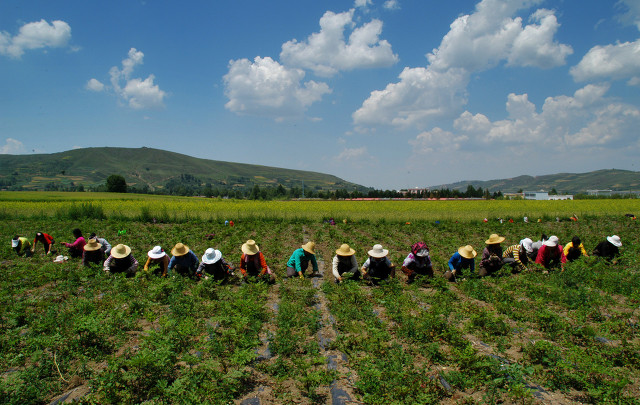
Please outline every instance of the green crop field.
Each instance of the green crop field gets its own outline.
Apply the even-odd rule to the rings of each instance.
[[[62,397],[88,403],[205,403],[286,404],[337,403],[396,404],[451,403],[637,403],[640,396],[640,296],[638,222],[623,215],[638,212],[636,200],[563,201],[559,202],[495,201],[254,202],[120,195],[20,193],[1,193],[0,201],[0,313],[0,403],[23,404],[49,403]],[[95,231],[113,244],[129,244],[142,269],[147,251],[157,244],[168,250],[179,241],[186,244],[200,257],[209,246],[221,250],[226,260],[238,266],[243,241],[255,239],[278,278],[274,286],[257,283],[221,285],[211,280],[199,281],[172,275],[166,278],[140,272],[132,278],[104,273],[101,267],[82,267],[78,258],[57,264],[38,247],[32,258],[18,257],[9,245],[15,233],[31,238],[39,230],[53,235],[57,241],[70,241],[75,227],[86,235]],[[503,248],[527,236],[537,241],[542,233],[558,236],[562,245],[578,234],[589,252],[609,234],[622,236],[621,258],[613,265],[589,256],[567,264],[564,270],[544,274],[539,266],[529,263],[529,271],[514,275],[505,268],[496,277],[480,278],[468,272],[455,284],[441,278],[452,252],[469,243],[480,253],[491,232],[506,236]],[[436,277],[406,284],[403,276],[375,288],[351,280],[336,286],[331,275],[331,259],[342,242],[351,244],[361,265],[373,244],[381,243],[399,268],[413,243],[422,240],[430,246]],[[286,262],[292,251],[308,240],[315,241],[322,278],[284,280]],[[574,213],[580,218],[577,222],[565,220]],[[225,226],[225,220],[234,220],[235,226]],[[516,221],[499,223],[497,217]],[[325,222],[333,216],[336,226]]]

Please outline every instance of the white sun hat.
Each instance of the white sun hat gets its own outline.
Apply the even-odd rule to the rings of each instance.
[[[608,237],[607,236],[607,240],[615,246],[617,247],[621,247],[622,245],[621,238],[617,235],[613,235]]]
[[[205,252],[205,253],[202,257],[202,262],[206,264],[213,264],[220,260],[222,256],[221,252],[212,248],[208,248]]]
[[[530,253],[533,252],[533,246],[532,248],[533,241],[529,238],[525,238],[521,240],[519,244],[524,247],[525,250]]]
[[[559,240],[557,236],[553,235],[551,236],[550,236],[548,240],[546,240],[543,244],[546,246],[550,247],[554,247],[558,245]]]
[[[162,246],[155,246],[152,250],[148,251],[148,256],[152,259],[158,259],[163,257],[167,254],[166,253],[161,247]]]
[[[380,258],[384,257],[388,255],[388,251],[387,249],[383,249],[382,245],[378,244],[377,244],[373,246],[373,249],[368,251],[369,256],[376,258]]]

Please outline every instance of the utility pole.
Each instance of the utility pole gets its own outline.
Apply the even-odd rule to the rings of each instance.
[[[304,198],[304,180],[302,180],[302,198]]]

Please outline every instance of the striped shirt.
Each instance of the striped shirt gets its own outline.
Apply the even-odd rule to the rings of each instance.
[[[517,266],[520,271],[526,271],[527,269],[525,265],[521,259],[520,253],[521,245],[512,245],[507,248],[503,253],[503,258],[513,258]],[[522,255],[523,259],[528,263],[528,259],[526,255]]]

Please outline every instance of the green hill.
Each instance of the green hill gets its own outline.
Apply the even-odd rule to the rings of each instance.
[[[446,188],[465,191],[470,184],[475,188],[481,187],[491,192],[502,191],[503,193],[516,192],[521,189],[525,191],[535,191],[539,190],[550,191],[554,188],[560,193],[574,194],[583,193],[591,189],[622,191],[635,191],[640,190],[640,172],[611,169],[609,170],[601,170],[585,173],[563,173],[539,176],[529,176],[525,175],[512,178],[484,181],[464,181],[431,187],[431,189]]]
[[[32,190],[42,190],[53,185],[68,187],[72,186],[95,187],[104,184],[107,177],[113,174],[118,174],[124,177],[129,185],[138,189],[161,190],[181,183],[222,189],[249,190],[256,184],[262,187],[276,187],[280,184],[286,188],[301,187],[303,182],[306,190],[334,190],[341,189],[367,191],[366,187],[343,180],[335,176],[314,172],[202,159],[167,151],[149,148],[129,148],[97,147],[71,150],[52,154],[14,155],[0,155],[0,188]]]

